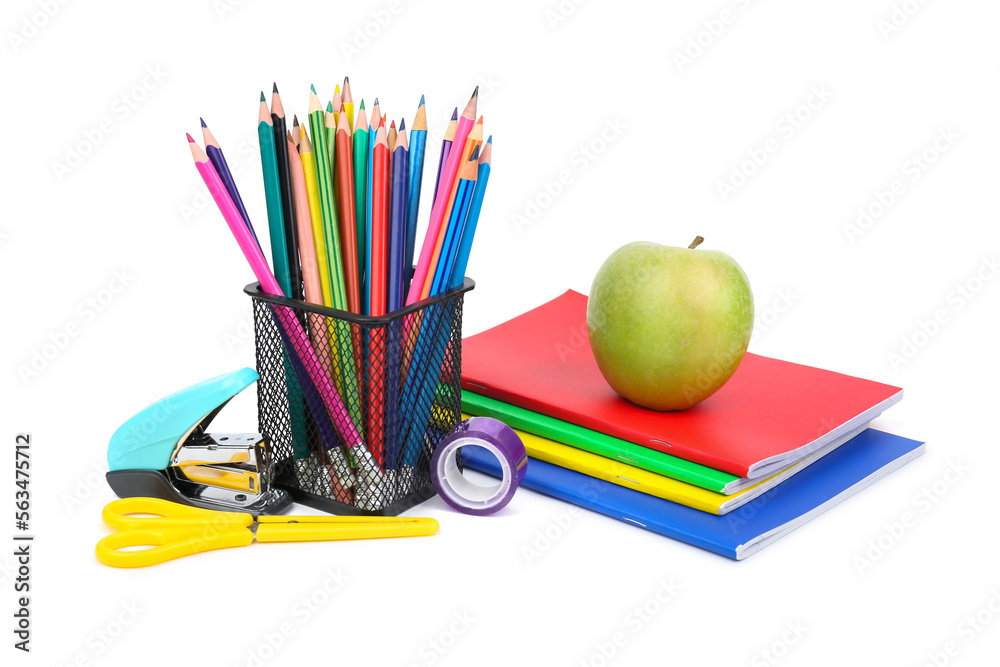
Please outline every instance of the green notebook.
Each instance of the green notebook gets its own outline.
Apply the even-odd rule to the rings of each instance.
[[[602,456],[621,461],[640,468],[722,494],[733,494],[746,486],[741,478],[731,474],[692,462],[545,415],[518,407],[492,398],[462,390],[462,409],[470,415],[494,417],[503,421],[512,427]]]

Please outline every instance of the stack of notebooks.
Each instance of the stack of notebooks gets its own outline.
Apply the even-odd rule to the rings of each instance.
[[[902,398],[901,388],[748,353],[729,383],[705,401],[686,411],[656,413],[619,398],[602,377],[586,338],[586,296],[570,290],[558,298],[494,328],[463,340],[462,401],[465,414],[496,417],[517,430],[530,456],[524,486],[737,560],[747,557],[923,453],[923,443],[868,428],[871,421]],[[487,451],[466,446],[461,453],[465,466],[498,476],[500,466]]]

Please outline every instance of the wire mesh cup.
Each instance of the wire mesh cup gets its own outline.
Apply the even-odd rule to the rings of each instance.
[[[274,457],[273,480],[292,494],[297,502],[333,513],[393,516],[435,495],[429,464],[437,443],[459,423],[461,414],[460,376],[463,301],[465,293],[475,287],[468,277],[461,286],[381,317],[366,317],[263,293],[255,282],[244,289],[252,299],[255,330],[259,431],[270,436]]]

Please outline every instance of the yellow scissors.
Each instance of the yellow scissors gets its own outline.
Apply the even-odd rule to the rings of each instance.
[[[107,526],[118,531],[102,539],[96,546],[96,557],[105,565],[123,568],[145,567],[188,555],[217,549],[246,546],[255,542],[291,542],[344,540],[433,535],[439,530],[438,522],[431,518],[324,516],[255,516],[246,513],[205,510],[154,498],[133,497],[113,501],[104,508],[102,518]]]

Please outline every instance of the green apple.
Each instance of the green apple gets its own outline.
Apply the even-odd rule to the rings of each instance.
[[[608,383],[619,395],[643,407],[661,411],[687,409],[712,395],[732,377],[747,350],[754,321],[753,297],[746,274],[731,256],[718,251],[696,249],[703,239],[699,236],[687,249],[646,242],[633,242],[618,249],[604,262],[594,279],[588,304],[587,319],[589,338],[598,366]]]

